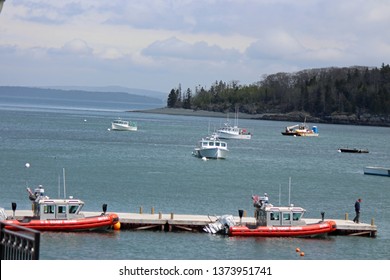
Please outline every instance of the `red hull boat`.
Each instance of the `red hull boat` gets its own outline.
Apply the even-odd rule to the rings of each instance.
[[[10,225],[5,227],[13,230],[12,225],[22,226],[40,231],[85,231],[100,230],[104,230],[112,228],[115,224],[119,222],[119,218],[117,214],[111,213],[107,214],[104,214],[100,216],[94,216],[75,219],[69,219],[41,220],[35,219],[31,217],[26,217],[21,220],[4,220],[5,224],[6,223]]]
[[[34,192],[34,193],[28,188],[29,197],[32,202],[33,215],[29,216],[15,217],[16,203],[12,203],[13,217],[7,217],[3,222],[7,224],[6,227],[12,230],[18,230],[11,225],[21,226],[41,231],[81,231],[102,230],[106,230],[114,227],[115,224],[119,223],[119,218],[117,214],[113,213],[106,213],[107,208],[107,204],[103,204],[103,211],[101,215],[97,216],[91,216],[87,217],[82,214],[81,210],[84,205],[83,201],[79,199],[74,199],[73,197],[60,199],[52,199],[44,195],[44,190],[42,186],[37,187]]]
[[[259,226],[254,228],[250,228],[247,226],[234,226],[229,228],[229,236],[247,236],[274,237],[295,237],[316,236],[326,234],[336,230],[336,223],[333,221],[324,221],[315,224],[311,224],[300,226]]]

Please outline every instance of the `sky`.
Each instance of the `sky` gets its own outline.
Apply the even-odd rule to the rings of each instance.
[[[237,82],[242,85],[248,85],[262,80],[264,76],[280,72],[290,73],[312,68],[362,66],[381,67],[382,63],[390,64],[390,2],[386,0],[231,0],[184,0],[180,1],[160,0],[111,0],[107,1],[85,0],[6,0],[0,15],[0,86],[119,86],[167,92],[180,85],[184,89],[202,86],[208,88],[216,81]]]

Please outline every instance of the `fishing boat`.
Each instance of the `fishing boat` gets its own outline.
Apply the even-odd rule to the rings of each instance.
[[[345,153],[369,153],[369,151],[364,149],[348,148],[340,148],[339,147],[338,152]]]
[[[265,237],[312,237],[325,235],[336,230],[336,223],[331,220],[324,220],[324,212],[322,212],[322,219],[315,223],[307,224],[302,218],[306,210],[302,208],[291,205],[289,206],[274,206],[261,197],[257,196],[253,196],[254,208],[255,206],[256,225],[251,226],[242,224],[231,226],[227,229],[227,234],[230,236],[242,236]],[[242,212],[239,217],[242,218]]]
[[[137,131],[138,127],[137,128],[137,123],[132,121],[128,121],[120,119],[115,119],[111,124],[111,130],[120,131]]]
[[[221,139],[247,139],[247,140],[251,139],[252,135],[253,134],[246,129],[247,128],[242,128],[238,127],[238,112],[236,109],[235,117],[235,121],[234,125],[232,125],[230,123],[228,119],[226,123],[224,123],[224,126],[220,127],[216,132],[217,137]]]
[[[215,134],[211,134],[213,135],[201,139],[198,143],[194,150],[192,154],[197,157],[207,159],[224,159],[226,158],[229,151],[227,147],[227,143],[223,141],[221,141]]]
[[[41,185],[32,192],[30,188],[26,188],[29,194],[29,198],[32,202],[32,216],[15,217],[15,212],[17,207],[16,203],[12,203],[13,216],[5,218],[6,228],[17,230],[12,225],[22,226],[40,231],[81,231],[106,230],[114,227],[119,221],[118,215],[114,213],[106,213],[107,209],[107,204],[102,204],[103,211],[101,215],[95,216],[90,216],[86,217],[80,212],[84,205],[83,201],[72,197],[61,199],[62,198],[54,199],[50,198],[44,194],[44,189]]]
[[[314,126],[310,129],[308,125],[306,123],[306,118],[304,122],[304,123],[291,126],[287,126],[284,131],[280,132],[283,134],[281,135],[290,136],[319,136],[318,127],[316,126]]]

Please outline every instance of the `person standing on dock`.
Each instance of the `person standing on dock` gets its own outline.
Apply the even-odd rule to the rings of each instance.
[[[360,204],[362,200],[360,197],[355,203],[354,208],[355,206],[355,211],[356,215],[354,219],[352,220],[356,223],[359,223],[360,215]]]

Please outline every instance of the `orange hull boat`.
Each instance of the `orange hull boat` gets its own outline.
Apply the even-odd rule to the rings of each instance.
[[[246,226],[234,226],[229,228],[229,236],[249,236],[272,237],[298,237],[313,236],[325,234],[332,232],[336,230],[336,223],[333,221],[325,221],[318,223],[299,226],[259,226],[253,229]]]
[[[5,227],[13,230],[17,229],[11,226],[14,225],[22,226],[40,231],[78,231],[101,230],[109,229],[112,227],[118,222],[119,222],[119,218],[117,214],[112,213],[99,216],[87,217],[75,219],[68,219],[40,220],[32,218],[25,219],[21,220],[4,220],[4,222],[10,225]]]

